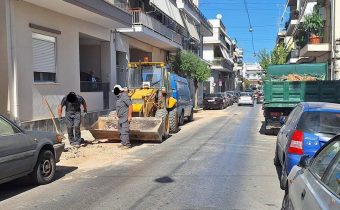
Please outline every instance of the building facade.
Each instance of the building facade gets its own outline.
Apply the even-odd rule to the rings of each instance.
[[[204,44],[203,51],[203,58],[211,63],[211,67],[212,73],[209,84],[210,84],[210,93],[223,92],[229,90],[234,90],[235,88],[234,60],[235,43],[233,43],[232,39],[227,35],[226,28],[223,23],[221,19],[221,15],[217,15],[217,18],[208,21],[213,25],[213,36],[205,36],[203,39]]]
[[[340,79],[340,55],[336,53],[340,47],[340,4],[335,0],[326,1],[316,0],[287,0],[287,5],[289,13],[288,15],[288,19],[283,30],[279,32],[277,42],[283,42],[291,50],[287,58],[287,63],[329,63],[329,72],[332,79]],[[301,27],[306,16],[311,14],[315,11],[320,15],[323,21],[323,27],[321,31],[320,41],[315,42],[312,38],[312,34],[308,32]]]
[[[4,99],[0,103],[0,113],[5,114],[18,121],[26,123],[34,126],[47,123],[51,116],[42,98],[46,98],[55,115],[57,106],[64,95],[71,91],[78,93],[84,97],[87,102],[89,114],[94,119],[104,112],[114,109],[115,103],[115,96],[109,92],[116,83],[126,86],[127,80],[127,63],[134,61],[154,61],[168,63],[177,50],[188,50],[202,58],[203,44],[203,36],[212,33],[212,27],[198,9],[198,1],[185,0],[181,1],[167,0],[55,0],[51,1],[39,0],[5,0],[0,2],[0,49],[4,49],[0,56],[1,72],[0,83],[1,87],[0,96]]]
[[[48,110],[42,99],[46,97],[53,111],[56,112],[57,106],[64,95],[71,91],[81,94],[87,102],[89,112],[96,113],[113,107],[115,98],[110,94],[110,89],[116,81],[116,49],[115,28],[131,26],[131,15],[123,1],[95,0],[91,1],[85,0],[56,0],[52,1],[36,0],[19,1],[11,0],[5,0],[0,2],[1,11],[0,16],[0,31],[1,39],[0,48],[5,50],[0,54],[1,68],[1,93],[4,100],[1,100],[1,113],[9,115],[13,119],[21,122],[46,120],[50,118]],[[95,81],[91,81],[93,73]]]
[[[243,83],[244,89],[249,88],[255,87],[258,88],[261,84],[263,74],[263,70],[259,64],[257,63],[252,64],[248,63],[245,63],[243,69],[243,75],[244,81]],[[246,81],[248,82],[245,82]]]

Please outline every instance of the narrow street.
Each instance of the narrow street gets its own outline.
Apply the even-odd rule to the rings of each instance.
[[[0,185],[0,209],[262,209],[280,209],[284,191],[280,190],[275,168],[273,164],[273,159],[276,137],[260,134],[262,115],[261,104],[254,107],[243,106],[239,107],[235,105],[222,111],[204,111],[197,114],[194,122],[185,125],[180,132],[161,144],[149,144],[144,148],[133,153],[121,163],[89,171],[85,171],[70,167],[66,168],[59,164],[59,170],[56,181],[48,185],[33,188],[25,185],[21,181]]]

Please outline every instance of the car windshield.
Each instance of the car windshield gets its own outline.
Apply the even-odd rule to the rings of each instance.
[[[239,95],[242,96],[251,96],[251,93],[245,92],[243,92]]]
[[[207,97],[222,97],[222,94],[209,94],[207,95],[205,96]]]
[[[340,112],[304,112],[302,116],[300,122],[299,120],[298,129],[309,133],[318,133],[334,135],[340,133]]]

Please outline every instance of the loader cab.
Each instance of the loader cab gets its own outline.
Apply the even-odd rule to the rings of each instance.
[[[169,90],[168,73],[166,66],[164,63],[148,62],[142,62],[138,63],[131,63],[129,64],[128,77],[128,88],[130,89],[141,88],[145,88],[160,89],[164,87],[168,90]]]

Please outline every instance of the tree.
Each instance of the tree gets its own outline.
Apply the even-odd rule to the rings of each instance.
[[[178,51],[172,63],[173,68],[174,72],[181,76],[188,77],[192,79],[194,83],[195,91],[195,107],[198,107],[198,87],[199,83],[206,81],[211,75],[211,72],[207,64],[191,52],[179,51]]]
[[[262,49],[257,55],[258,60],[259,64],[262,68],[265,72],[267,68],[271,63],[271,53],[267,52],[267,50],[266,49]]]
[[[262,49],[257,55],[258,61],[261,67],[266,71],[268,66],[271,65],[277,65],[284,64],[286,63],[286,59],[289,53],[290,53],[290,49],[291,47],[284,44],[284,43],[280,43],[274,47],[273,51],[270,52],[270,53],[265,50],[267,49]]]
[[[271,63],[277,65],[284,64],[286,63],[286,59],[290,51],[288,45],[287,47],[284,43],[280,43],[274,48],[271,54]]]

